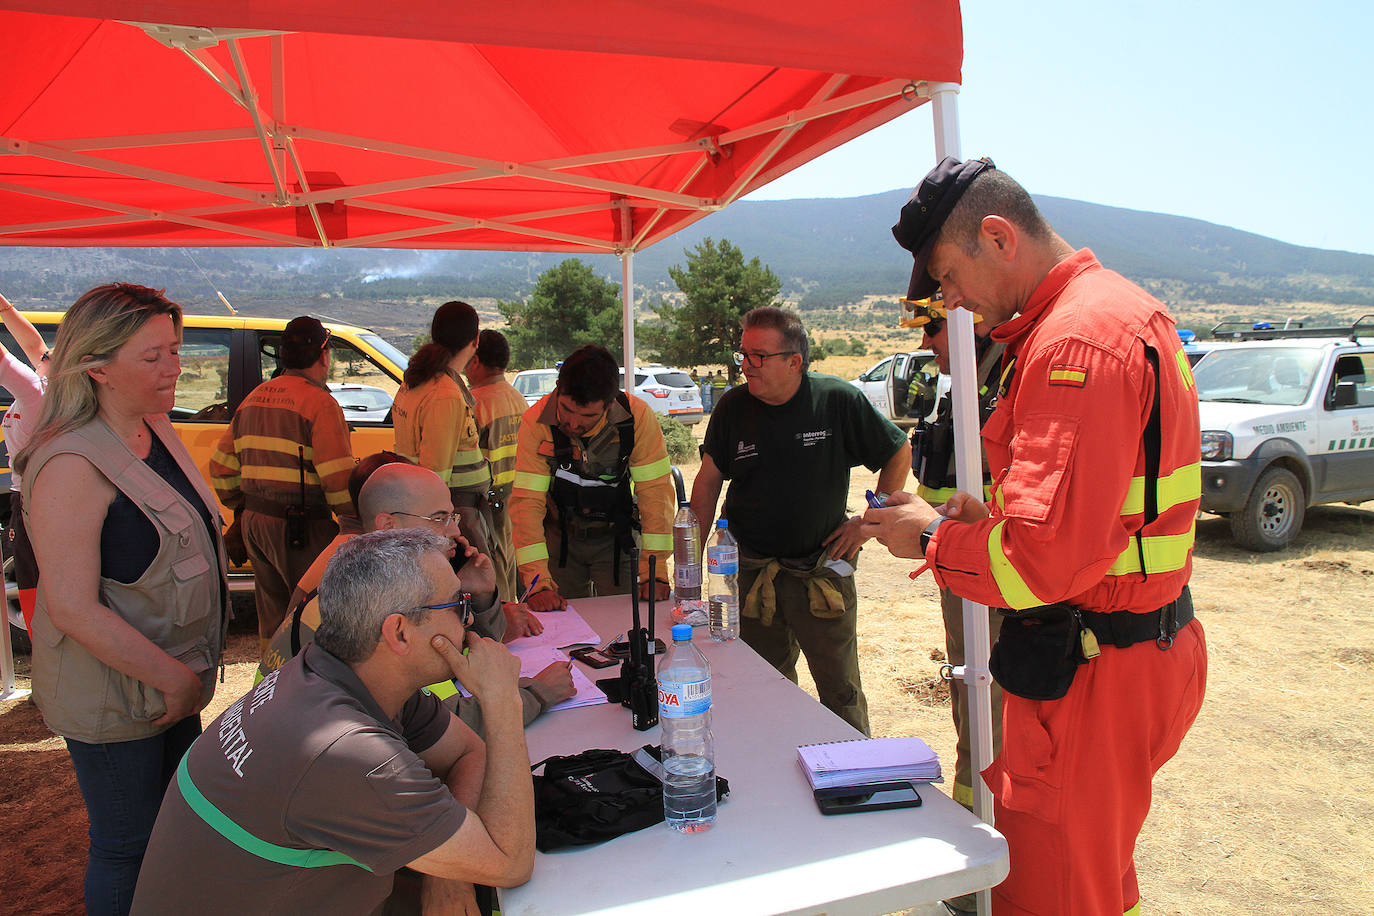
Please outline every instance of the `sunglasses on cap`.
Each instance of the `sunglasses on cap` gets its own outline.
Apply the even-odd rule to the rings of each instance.
[[[948,317],[948,310],[943,304],[943,293],[938,290],[928,299],[914,300],[901,297],[904,315],[898,325],[903,328],[920,328],[932,338],[940,333]],[[974,313],[973,318],[975,323],[982,320],[982,316]],[[910,313],[909,317],[905,313]]]

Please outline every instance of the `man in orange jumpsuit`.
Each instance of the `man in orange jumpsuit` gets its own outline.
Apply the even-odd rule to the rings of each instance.
[[[1206,645],[1187,590],[1200,489],[1199,430],[1195,387],[1171,319],[1159,301],[1054,233],[1023,188],[986,160],[945,160],[926,177],[904,209],[893,234],[916,258],[909,298],[922,299],[942,285],[946,306],[969,308],[994,327],[993,338],[1006,343],[998,405],[981,432],[994,482],[991,501],[958,493],[939,510],[906,493],[893,494],[886,509],[868,510],[864,529],[898,556],[925,557],[938,584],[964,597],[1008,610],[989,667],[1005,691],[1002,753],[982,775],[994,794],[996,825],[1010,843],[1010,874],[992,893],[996,916],[1094,916],[1138,912],[1139,894],[1133,860],[1134,843],[1149,810],[1152,776],[1176,751],[1203,701]]]

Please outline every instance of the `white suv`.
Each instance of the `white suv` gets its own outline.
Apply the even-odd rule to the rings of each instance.
[[[1235,541],[1258,552],[1287,547],[1299,534],[1308,505],[1340,502],[1355,504],[1374,498],[1374,336],[1358,336],[1359,321],[1350,329],[1294,329],[1241,332],[1237,341],[1207,354],[1193,369],[1200,403],[1202,475],[1201,509],[1229,517]]]
[[[702,420],[704,412],[700,389],[697,383],[684,370],[656,365],[636,367],[634,393],[649,404],[658,413],[668,415],[685,425],[694,425]],[[623,389],[624,374],[621,370],[619,383]]]
[[[687,373],[679,369],[656,365],[636,367],[634,393],[648,404],[658,413],[668,415],[685,425],[692,425],[700,422],[704,415],[700,389]],[[533,369],[519,372],[512,378],[512,384],[525,398],[528,404],[532,405],[555,388],[558,369]],[[623,389],[624,377],[622,369],[617,384]]]

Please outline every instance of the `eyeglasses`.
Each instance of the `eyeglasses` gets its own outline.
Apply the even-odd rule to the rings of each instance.
[[[407,617],[420,611],[429,612],[454,609],[460,618],[461,625],[465,628],[471,627],[475,620],[475,613],[472,607],[471,593],[463,593],[458,600],[441,604],[418,606],[406,612]]]
[[[772,357],[794,355],[798,351],[780,351],[772,353],[747,353],[736,351],[733,355],[734,361],[737,366],[741,366],[747,361],[750,366],[754,368],[761,368],[765,360]]]
[[[430,515],[422,515],[401,511],[394,511],[388,514],[405,516],[413,518],[426,520],[445,528],[450,525],[459,526],[461,517],[459,511],[445,512],[437,512]]]

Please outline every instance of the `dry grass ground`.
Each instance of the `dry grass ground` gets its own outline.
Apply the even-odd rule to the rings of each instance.
[[[1191,916],[1202,913],[1265,914],[1307,912],[1346,916],[1371,912],[1374,884],[1368,864],[1374,857],[1374,715],[1374,502],[1363,506],[1314,508],[1296,547],[1273,554],[1253,555],[1231,545],[1226,521],[1204,515],[1199,523],[1193,589],[1210,650],[1208,696],[1201,714],[1178,755],[1155,780],[1155,802],[1136,852],[1147,916]],[[0,828],[8,851],[0,883],[0,910],[37,914],[79,913],[86,841],[85,813],[62,742],[47,733],[32,706],[21,702],[0,706]],[[945,689],[936,674],[944,649],[937,594],[929,579],[908,580],[913,561],[894,559],[875,543],[863,552],[859,568],[861,658],[875,735],[920,734],[949,762],[954,744]],[[206,721],[244,691],[250,682],[256,639],[242,634],[232,643],[228,676]],[[849,506],[857,512],[870,477],[862,473],[853,479]],[[851,378],[849,368],[828,359],[820,368]],[[880,357],[851,359],[865,367]]]

